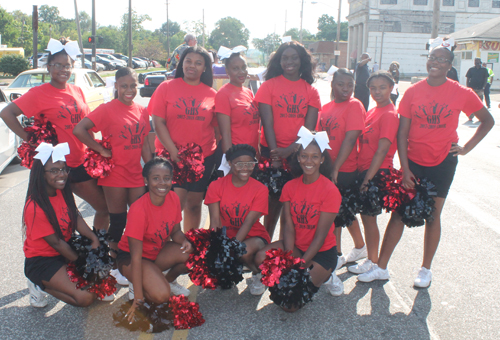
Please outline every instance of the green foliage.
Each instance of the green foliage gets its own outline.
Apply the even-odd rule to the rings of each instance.
[[[55,24],[60,20],[58,7],[53,6],[43,5],[39,8],[38,12],[38,16],[40,21],[52,24]]]
[[[300,30],[297,28],[292,28],[285,32],[284,36],[291,36],[292,40],[299,41],[300,41]],[[312,34],[307,30],[306,29],[302,29],[303,41],[312,41],[316,40],[316,36]]]
[[[28,60],[17,54],[8,54],[0,58],[0,72],[6,73],[11,75],[16,76],[22,72],[28,70],[30,67]]]
[[[132,9],[132,34],[133,40],[141,40],[145,38],[144,34],[147,34],[144,29],[142,23],[146,21],[150,21],[152,20],[150,16],[146,14],[147,15],[138,15],[136,11]],[[120,31],[122,38],[122,48],[121,52],[128,55],[128,30],[129,18],[128,11],[123,14],[121,21]],[[152,35],[153,34],[151,31],[147,31]],[[118,39],[118,36],[115,38]]]
[[[264,39],[254,38],[252,41],[252,43],[255,47],[257,49],[265,53],[265,54],[269,54],[274,51],[276,51],[281,44],[282,44],[282,40],[280,36],[275,33],[271,34],[268,34]]]
[[[168,21],[168,26],[167,25],[167,22],[163,23],[160,29],[158,30],[160,34],[161,34],[166,37],[167,35],[167,27],[168,27],[168,31],[170,37],[174,36],[176,34],[181,31],[180,25],[176,22],[169,20]]]
[[[209,40],[210,44],[217,49],[221,46],[225,46],[231,48],[240,45],[248,46],[249,30],[245,27],[243,23],[237,19],[231,17],[227,17],[219,20],[216,24],[215,29],[211,32]]]
[[[0,7],[0,33],[2,36],[2,43],[10,47],[23,47],[26,55],[30,55],[32,52],[32,40],[31,17],[26,15],[19,11],[15,11],[11,14],[4,9]]]
[[[336,40],[337,28],[337,24],[332,16],[324,14],[318,20],[318,29],[319,31],[316,36],[318,40],[331,41]],[[340,40],[346,41],[348,37],[348,22],[341,22],[340,31]]]

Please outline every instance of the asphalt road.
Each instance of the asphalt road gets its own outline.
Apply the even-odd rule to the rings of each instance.
[[[498,339],[500,335],[500,269],[500,209],[498,205],[500,186],[499,172],[500,160],[500,110],[495,100],[492,111],[497,123],[492,131],[478,147],[467,156],[462,157],[442,217],[442,238],[433,266],[434,280],[428,289],[417,289],[412,286],[422,256],[423,228],[407,229],[389,264],[391,281],[361,283],[344,267],[337,272],[345,286],[345,294],[340,297],[333,297],[322,287],[310,304],[293,314],[284,313],[270,301],[267,291],[262,297],[251,296],[244,281],[230,291],[200,289],[191,285],[191,298],[199,303],[206,322],[203,326],[187,331],[167,331],[154,336],[137,332],[133,333],[113,326],[112,315],[125,300],[126,287],[119,290],[115,301],[111,303],[97,302],[88,308],[75,308],[50,297],[47,308],[37,309],[30,307],[23,266],[21,219],[29,172],[18,165],[10,165],[0,176],[0,213],[2,224],[0,230],[0,305],[0,339],[205,339],[459,339]],[[467,125],[464,114],[459,127],[460,141],[466,141],[474,132],[477,125]],[[317,85],[324,103],[328,101],[329,83],[319,80]],[[78,206],[88,222],[92,220],[92,209],[78,199]],[[345,232],[342,239],[344,250],[353,246],[350,237]],[[381,234],[385,229],[388,216],[383,214],[379,219]],[[186,286],[191,284],[185,275],[179,281]],[[137,98],[138,103],[146,105],[147,99]],[[403,92],[409,84],[400,85]],[[205,210],[202,224],[207,219]]]

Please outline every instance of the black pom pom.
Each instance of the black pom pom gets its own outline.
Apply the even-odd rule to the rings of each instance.
[[[379,175],[376,175],[373,179],[368,181],[367,186],[367,190],[360,192],[359,200],[360,206],[359,212],[363,215],[374,216],[381,214],[382,210],[382,200],[383,194],[380,188],[379,179]]]
[[[348,187],[346,187],[339,185],[338,188],[342,196],[342,200],[339,212],[336,217],[334,222],[336,227],[346,227],[350,226],[353,222],[357,213],[359,213],[361,207],[360,203],[361,203],[359,196],[359,186],[356,181],[356,183]]]
[[[282,308],[290,310],[301,308],[307,303],[311,301],[313,296],[318,290],[318,288],[314,286],[310,278],[309,271],[303,268],[300,268],[300,264],[298,264],[280,277],[279,283],[269,288],[271,300]]]
[[[437,191],[434,184],[426,178],[419,179],[415,186],[416,194],[409,202],[402,204],[399,208],[398,212],[402,217],[402,221],[409,227],[415,227],[424,225],[426,221],[430,223],[433,219],[433,213],[435,209],[435,203],[433,197],[437,197]]]

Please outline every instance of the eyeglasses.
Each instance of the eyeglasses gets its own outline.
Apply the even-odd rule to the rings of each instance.
[[[434,62],[432,61],[438,61],[438,63],[445,63],[450,62],[450,60],[445,58],[437,58],[433,56],[429,56],[427,57],[428,61]]]
[[[237,170],[250,169],[254,169],[254,168],[257,163],[258,162],[238,162],[234,164],[234,165]]]
[[[68,70],[68,71],[73,69],[73,66],[70,64],[63,65],[59,63],[54,63],[56,64],[48,64],[48,66],[53,66],[56,70],[60,70],[65,69],[63,70]]]
[[[63,173],[63,172],[69,174],[71,170],[70,168],[66,167],[58,169],[59,168],[54,168],[50,170],[45,170],[45,172],[47,172],[54,176],[57,176]]]

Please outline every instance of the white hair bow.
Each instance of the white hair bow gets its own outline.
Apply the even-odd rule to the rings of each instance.
[[[317,132],[316,134],[311,133],[306,127],[302,126],[298,133],[299,140],[296,142],[303,145],[304,150],[314,139],[323,153],[325,149],[332,149],[329,145],[329,138],[326,131]]]
[[[450,38],[446,40],[443,40],[443,38],[439,37],[438,38],[432,39],[429,40],[429,50],[431,50],[436,47],[441,46],[442,46],[450,50],[451,52],[452,47],[455,45],[454,38]]]
[[[69,146],[67,142],[58,144],[59,145],[54,146],[48,143],[43,142],[34,150],[39,153],[33,157],[37,159],[41,160],[42,164],[45,165],[51,155],[53,163],[58,161],[62,161],[66,162],[65,155],[70,154]]]
[[[220,46],[220,47],[217,53],[219,55],[219,59],[222,60],[230,57],[232,55],[230,54],[242,52],[247,50],[248,49],[244,46],[240,45],[238,46],[237,46],[232,49],[226,48],[228,47]]]
[[[76,41],[72,41],[67,43],[64,45],[58,40],[53,39],[51,38],[48,43],[47,50],[52,54],[58,53],[64,49],[68,55],[73,59],[71,60],[76,60],[77,56],[82,54],[81,53],[78,44]]]

